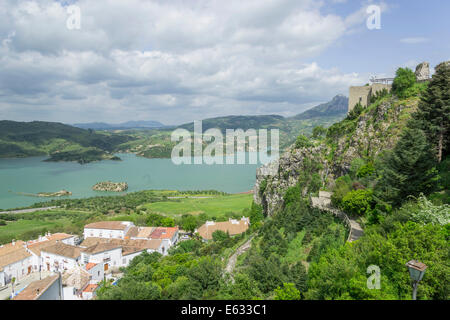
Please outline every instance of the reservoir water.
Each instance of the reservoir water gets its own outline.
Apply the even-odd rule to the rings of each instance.
[[[72,162],[42,162],[47,157],[36,157],[13,159],[0,159],[0,209],[6,209],[27,206],[36,202],[47,201],[53,198],[41,198],[17,194],[24,193],[54,192],[64,189],[72,192],[72,196],[63,198],[78,198],[105,195],[116,195],[119,193],[92,191],[92,186],[98,182],[109,180],[115,182],[127,182],[129,187],[128,192],[152,189],[182,190],[216,190],[231,193],[247,192],[253,188],[256,178],[256,170],[259,165],[255,164],[213,165],[185,165],[174,165],[170,159],[150,159],[138,157],[133,154],[117,154],[124,161],[103,161],[90,163],[82,165]]]

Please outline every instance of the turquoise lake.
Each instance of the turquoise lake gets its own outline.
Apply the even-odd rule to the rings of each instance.
[[[27,206],[37,202],[46,201],[53,198],[40,198],[16,194],[23,193],[55,192],[64,189],[72,192],[72,196],[63,198],[78,198],[105,195],[117,195],[122,193],[93,191],[91,187],[99,181],[127,182],[129,187],[128,192],[153,189],[188,190],[208,190],[213,189],[230,193],[246,192],[253,188],[256,178],[257,164],[211,165],[204,164],[200,165],[174,165],[170,159],[150,159],[138,157],[133,154],[117,154],[124,161],[101,161],[82,165],[72,162],[42,162],[47,157],[36,157],[13,159],[0,159],[0,209],[6,209]]]

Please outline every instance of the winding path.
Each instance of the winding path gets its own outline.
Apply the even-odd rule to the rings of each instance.
[[[242,254],[246,251],[250,249],[251,245],[251,242],[253,238],[253,235],[251,238],[247,240],[244,244],[237,248],[237,249],[230,257],[228,261],[225,269],[228,273],[232,274],[236,264],[238,256]]]
[[[312,206],[317,208],[323,210],[327,211],[344,220],[348,227],[350,231],[346,242],[352,242],[359,239],[364,233],[363,229],[356,220],[350,218],[343,212],[335,208],[331,208],[331,192],[319,191],[319,197],[311,197]]]

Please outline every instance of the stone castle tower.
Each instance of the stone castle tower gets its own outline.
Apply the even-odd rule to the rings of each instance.
[[[393,81],[393,78],[387,78],[383,79],[375,79],[371,85],[359,86],[351,86],[349,90],[349,94],[348,111],[349,112],[354,108],[357,103],[360,103],[363,107],[367,107],[370,103],[371,97],[375,95],[378,92],[384,89],[391,90],[392,86],[393,85],[388,83]],[[428,62],[421,62],[416,68],[415,72],[416,78],[418,82],[427,81],[430,79],[430,71]]]

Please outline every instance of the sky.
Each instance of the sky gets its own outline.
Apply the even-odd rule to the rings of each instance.
[[[341,94],[348,95],[348,86],[365,84],[371,76],[393,76],[398,67],[414,68],[419,62],[428,61],[433,69],[439,62],[450,60],[450,1],[393,0],[389,1],[324,0],[320,1],[306,0],[94,0],[65,1],[43,0],[0,0],[0,120],[31,121],[35,120],[74,123],[99,121],[117,123],[133,120],[153,120],[172,125],[218,116],[275,114],[292,116]],[[367,21],[374,22],[366,8],[374,5],[380,8],[380,28],[368,28]],[[79,9],[79,19],[74,15],[73,6]]]

